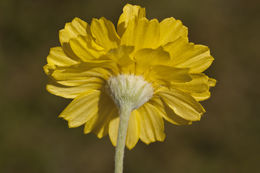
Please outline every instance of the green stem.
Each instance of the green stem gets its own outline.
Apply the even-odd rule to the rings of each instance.
[[[123,165],[124,151],[126,139],[127,130],[128,126],[128,121],[131,113],[131,109],[130,106],[124,105],[120,108],[120,120],[118,132],[117,143],[115,154],[115,173],[123,173]]]

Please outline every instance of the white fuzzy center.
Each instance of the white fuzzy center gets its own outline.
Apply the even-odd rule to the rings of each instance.
[[[107,82],[107,86],[109,90],[109,92],[112,98],[116,104],[119,108],[123,106],[130,106],[132,110],[139,108],[141,106],[149,100],[153,95],[153,88],[151,84],[144,80],[142,76],[128,75],[121,74],[123,75],[114,76],[110,77]]]

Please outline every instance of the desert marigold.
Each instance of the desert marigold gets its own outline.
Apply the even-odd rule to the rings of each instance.
[[[116,145],[119,122],[119,107],[126,103],[131,109],[131,114],[129,119],[126,140],[126,145],[130,150],[134,147],[140,138],[146,144],[156,141],[161,141],[165,140],[164,125],[164,120],[177,125],[185,125],[199,120],[205,111],[199,102],[210,97],[209,89],[215,85],[216,81],[203,73],[211,64],[213,59],[207,46],[193,44],[188,41],[188,31],[181,21],[173,18],[167,18],[160,22],[156,19],[148,20],[145,15],[145,9],[138,6],[128,4],[124,7],[116,28],[110,21],[104,18],[95,19],[89,24],[78,18],[73,19],[71,23],[66,23],[65,28],[59,31],[59,35],[61,47],[51,47],[44,70],[51,80],[47,86],[49,92],[56,95],[73,100],[59,116],[68,121],[69,127],[76,127],[84,125],[84,133],[94,132],[100,138],[108,134],[113,145]]]

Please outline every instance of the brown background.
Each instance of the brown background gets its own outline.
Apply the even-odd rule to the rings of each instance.
[[[146,7],[148,18],[157,18],[161,19],[172,16],[183,21],[189,29],[189,37],[192,42],[208,45],[215,59],[214,63],[206,73],[219,81],[213,90],[211,99],[202,103],[205,107],[207,112],[201,121],[190,126],[178,127],[166,123],[166,140],[162,143],[158,142],[147,146],[140,141],[134,149],[126,152],[125,173],[243,173],[259,171],[260,147],[259,74],[259,54],[260,6],[259,1],[247,0],[139,0],[134,1],[112,0],[25,0],[0,0],[0,124],[0,173],[113,173],[113,167],[114,149],[107,137],[101,140],[97,139],[94,134],[84,135],[83,128],[69,129],[65,121],[56,117],[70,101],[51,95],[44,90],[48,79],[43,72],[42,67],[46,62],[46,57],[50,48],[58,45],[58,30],[63,28],[65,22],[69,22],[76,16],[89,22],[91,18],[104,16],[116,23],[123,6],[126,2],[138,4]]]

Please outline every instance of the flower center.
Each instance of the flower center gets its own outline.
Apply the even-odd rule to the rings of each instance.
[[[144,80],[142,76],[129,75],[121,74],[122,75],[113,76],[108,79],[107,84],[108,89],[111,96],[115,103],[118,107],[119,109],[123,106],[130,106],[131,110],[137,109],[138,108],[148,101],[153,95],[153,88],[151,84]]]

